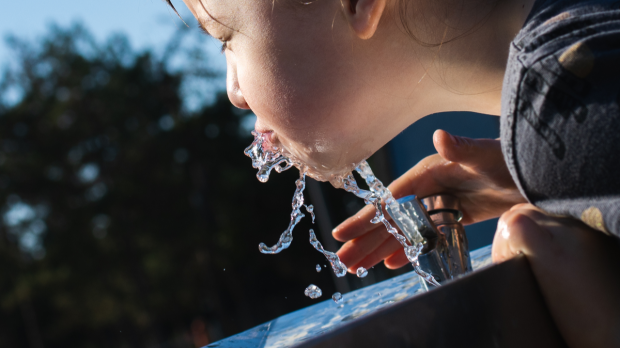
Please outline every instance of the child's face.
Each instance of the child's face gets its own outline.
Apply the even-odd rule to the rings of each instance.
[[[273,137],[298,158],[313,168],[311,176],[325,180],[330,174],[337,173],[369,156],[402,130],[402,126],[386,122],[383,116],[391,113],[383,99],[388,86],[398,84],[400,77],[381,71],[394,63],[381,49],[381,45],[395,44],[381,40],[361,40],[352,33],[344,16],[339,1],[315,1],[307,6],[296,0],[183,0],[198,20],[212,36],[225,42],[227,65],[227,87],[229,98],[236,107],[251,109],[257,115],[256,130],[263,133],[273,131]]]

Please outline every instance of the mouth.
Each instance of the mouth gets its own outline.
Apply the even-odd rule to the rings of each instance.
[[[268,128],[264,125],[262,123],[258,118],[255,123],[255,130],[260,133],[265,134],[269,133],[273,133],[273,130],[269,128]]]
[[[257,120],[254,127],[256,132],[260,133],[266,143],[272,145],[275,137],[274,136],[274,132],[273,130],[266,127],[257,119]]]

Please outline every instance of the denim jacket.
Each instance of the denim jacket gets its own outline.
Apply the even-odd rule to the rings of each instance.
[[[512,176],[524,196],[533,204],[550,213],[579,219],[593,228],[620,237],[620,1],[537,0],[524,26],[511,45],[502,94],[501,139],[503,153]]]

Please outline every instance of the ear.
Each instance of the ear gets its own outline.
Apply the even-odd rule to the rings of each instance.
[[[374,35],[377,28],[383,12],[386,6],[386,0],[341,0],[343,7],[344,13],[351,27],[358,37],[362,39],[369,39]]]

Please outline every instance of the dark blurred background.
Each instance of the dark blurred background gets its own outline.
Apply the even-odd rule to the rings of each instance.
[[[297,170],[272,176],[270,182],[260,185],[243,150],[251,141],[254,115],[232,108],[222,88],[221,57],[214,57],[207,41],[198,37],[191,21],[185,16],[191,28],[169,26],[170,35],[157,47],[133,48],[127,35],[117,34],[99,37],[80,24],[48,25],[40,37],[7,35],[5,48],[10,61],[3,65],[0,86],[0,347],[200,347],[316,302],[304,296],[303,291],[311,282],[322,288],[325,300],[335,291],[346,292],[409,271],[409,266],[393,272],[378,264],[363,281],[351,276],[337,280],[328,268],[317,274],[315,264],[328,264],[309,244],[307,230],[314,227],[327,250],[336,250],[340,245],[330,238],[330,229],[362,207],[363,202],[344,192],[309,179],[306,197],[316,208],[317,224],[313,227],[307,218],[296,228],[294,244],[280,255],[260,255],[258,243],[274,244],[288,223]],[[442,114],[422,119],[370,159],[378,177],[387,183],[433,151],[431,139],[433,129],[443,128],[458,134],[479,137],[497,137],[497,119],[485,115]],[[472,249],[489,244],[495,228],[493,222],[467,228]]]

